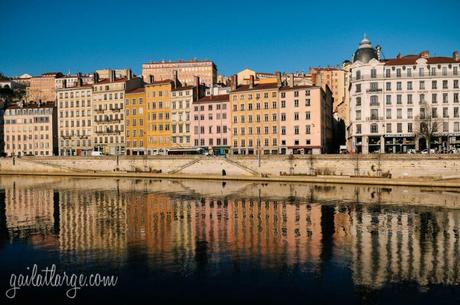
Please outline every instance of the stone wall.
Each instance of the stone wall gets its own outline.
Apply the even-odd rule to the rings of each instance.
[[[359,176],[370,177],[390,177],[394,178],[413,177],[427,177],[442,178],[460,176],[460,156],[453,155],[307,155],[300,156],[263,156],[260,161],[256,157],[248,156],[217,157],[185,156],[166,156],[136,157],[132,156],[114,157],[38,157],[0,158],[0,171],[30,172],[147,172],[168,174],[198,174],[221,175],[223,171],[230,176],[253,176],[266,175],[270,176],[289,175]]]

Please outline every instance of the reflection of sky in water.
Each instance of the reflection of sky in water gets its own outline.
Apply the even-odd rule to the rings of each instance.
[[[139,277],[154,282],[166,293],[174,281],[182,289],[194,287],[198,278],[203,287],[214,287],[216,295],[224,282],[243,293],[247,287],[265,287],[267,298],[278,291],[288,291],[299,295],[307,292],[320,301],[327,288],[349,301],[357,297],[364,301],[384,299],[371,291],[385,291],[398,285],[409,291],[405,295],[409,300],[417,295],[430,293],[439,285],[445,285],[456,293],[446,300],[458,299],[460,248],[459,238],[460,210],[456,210],[458,196],[457,192],[436,192],[418,189],[341,186],[298,185],[274,183],[264,184],[222,182],[113,179],[95,179],[0,177],[0,253],[3,279],[9,272],[17,272],[29,263],[55,264],[83,272],[102,270],[106,273],[119,273],[139,285]],[[164,296],[151,288],[142,293],[144,297],[153,294]]]

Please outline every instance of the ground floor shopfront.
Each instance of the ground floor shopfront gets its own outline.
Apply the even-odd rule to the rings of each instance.
[[[390,134],[386,135],[381,135],[373,136],[375,135],[353,137],[352,144],[352,150],[357,153],[406,153],[416,151],[422,151],[428,147],[425,137],[411,134]],[[460,134],[440,134],[432,134],[430,148],[434,149],[438,152],[448,152],[454,149],[460,149]]]

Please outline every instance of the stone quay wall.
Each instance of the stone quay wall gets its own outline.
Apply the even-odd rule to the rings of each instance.
[[[170,174],[197,175],[222,175],[224,170],[227,176],[264,176],[268,177],[290,175],[325,176],[345,176],[401,178],[460,178],[460,156],[456,155],[297,155],[295,156],[261,156],[260,160],[255,156],[235,156],[221,157],[199,156],[131,156],[107,157],[40,157],[0,158],[0,172],[23,172],[27,173],[36,172],[50,172],[54,173],[65,172],[143,172]]]

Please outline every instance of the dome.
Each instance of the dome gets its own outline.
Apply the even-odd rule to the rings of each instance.
[[[378,55],[377,50],[372,47],[371,43],[366,36],[365,34],[364,36],[360,43],[359,47],[355,52],[353,56],[353,62],[359,61],[363,63],[367,63],[372,59],[378,59]]]

